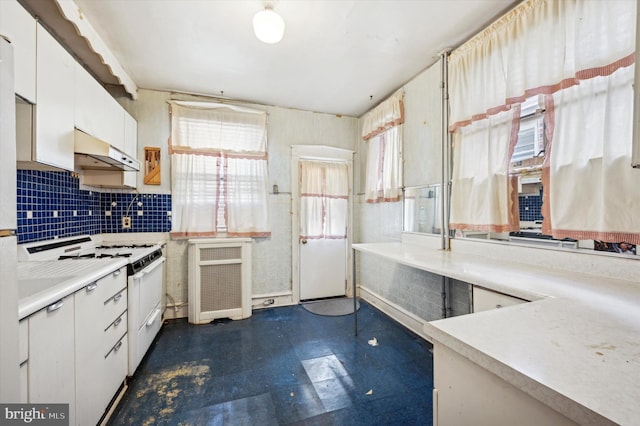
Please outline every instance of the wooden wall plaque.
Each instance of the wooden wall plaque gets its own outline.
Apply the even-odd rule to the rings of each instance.
[[[145,147],[144,150],[145,155],[144,168],[144,184],[151,185],[161,185],[161,168],[160,147]]]

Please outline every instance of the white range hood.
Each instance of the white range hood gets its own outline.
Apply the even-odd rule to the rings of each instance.
[[[136,159],[116,148],[106,142],[92,136],[75,128],[75,138],[74,142],[75,148],[75,167],[87,170],[109,170],[132,171],[139,171],[140,165]]]

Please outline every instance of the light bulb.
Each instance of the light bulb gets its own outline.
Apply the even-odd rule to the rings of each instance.
[[[281,17],[271,9],[265,9],[255,14],[253,20],[253,24],[255,35],[260,41],[271,44],[274,44],[278,42],[282,39],[284,33],[285,23]]]

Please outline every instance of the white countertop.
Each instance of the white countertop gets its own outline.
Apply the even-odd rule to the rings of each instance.
[[[473,255],[444,251],[406,243],[353,244],[353,248],[362,252],[376,254],[403,264],[535,302],[435,321],[426,324],[424,331],[434,342],[443,344],[580,424],[640,424],[640,282],[558,270]],[[640,262],[632,265],[640,268]]]
[[[18,262],[18,295],[19,301],[18,306],[19,320],[24,318],[53,303],[127,264],[126,258],[112,258],[108,259],[89,259],[62,261],[42,261]]]

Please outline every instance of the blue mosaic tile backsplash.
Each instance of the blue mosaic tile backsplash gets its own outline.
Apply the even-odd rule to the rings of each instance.
[[[520,221],[542,221],[543,217],[541,213],[542,201],[542,195],[523,195],[519,197],[519,201]]]
[[[169,232],[171,228],[171,194],[139,194],[102,192],[79,189],[79,179],[75,174],[68,172],[61,172],[26,170],[17,170],[17,211],[18,227],[17,232],[18,242],[22,243],[86,234],[125,232]],[[132,220],[130,229],[122,229],[122,217],[128,210]]]

